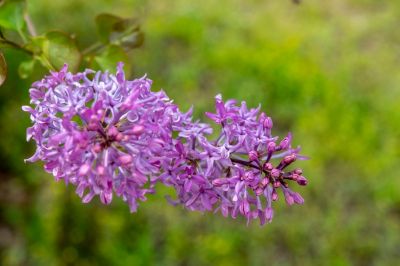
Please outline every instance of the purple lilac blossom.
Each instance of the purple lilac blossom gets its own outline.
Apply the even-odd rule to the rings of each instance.
[[[177,191],[178,199],[173,203],[180,203],[190,210],[221,212],[224,217],[229,215],[233,218],[244,216],[248,222],[253,219],[259,219],[261,225],[271,221],[273,216],[272,203],[278,199],[278,190],[281,190],[287,204],[303,204],[304,200],[298,193],[291,190],[288,185],[290,181],[294,181],[301,185],[306,185],[307,181],[300,169],[287,170],[292,163],[298,159],[306,159],[306,157],[299,155],[300,147],[292,148],[291,143],[292,137],[290,133],[281,140],[271,135],[272,119],[258,108],[248,109],[244,101],[239,106],[234,99],[223,102],[221,95],[216,95],[216,113],[206,113],[206,115],[220,127],[219,136],[213,141],[209,141],[207,137],[212,131],[209,125],[196,122],[191,124],[187,119],[175,129],[180,132],[177,139],[172,140],[176,143],[176,149],[163,163],[167,163],[166,171],[163,175],[163,179],[174,186]]]
[[[53,174],[56,179],[75,185],[77,193],[86,204],[97,194],[104,204],[109,204],[114,194],[127,201],[132,212],[136,212],[138,200],[145,200],[146,193],[153,193],[165,151],[171,143],[172,125],[178,125],[184,117],[172,103],[163,91],[157,92],[150,91],[152,81],[145,77],[131,81],[125,79],[122,64],[118,65],[116,75],[89,70],[75,74],[67,72],[67,65],[59,72],[54,72],[40,81],[34,83],[30,89],[31,103],[36,107],[24,106],[23,110],[29,112],[34,125],[27,130],[27,138],[36,140],[37,146],[36,153],[26,161],[31,162],[42,160],[46,171]]]
[[[46,171],[53,174],[56,180],[75,185],[77,193],[86,204],[97,194],[103,204],[109,204],[114,194],[127,202],[132,212],[137,210],[138,200],[144,201],[146,194],[155,192],[155,184],[159,182],[176,189],[176,201],[168,196],[169,203],[182,205],[189,210],[221,212],[223,216],[244,216],[248,221],[259,218],[261,225],[273,219],[272,203],[278,199],[278,190],[281,190],[287,204],[303,204],[303,198],[287,186],[290,180],[302,185],[308,184],[300,169],[287,170],[296,159],[306,159],[299,155],[300,148],[291,148],[292,137],[290,133],[280,141],[271,135],[272,119],[256,108],[248,109],[244,101],[239,106],[234,99],[223,102],[221,95],[216,95],[216,113],[205,114],[221,128],[216,140],[209,140],[213,131],[210,125],[192,119],[192,110],[182,114],[163,91],[155,92],[150,91],[151,81],[145,77],[131,81],[126,80],[120,63],[115,75],[89,70],[75,74],[68,72],[66,65],[60,72],[53,72],[40,81],[34,82],[30,91],[31,102],[35,107],[23,106],[23,110],[29,112],[33,125],[27,131],[27,139],[33,139],[37,145],[36,153],[26,161],[31,162],[42,160]]]

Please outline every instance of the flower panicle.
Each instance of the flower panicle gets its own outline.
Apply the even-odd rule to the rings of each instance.
[[[223,216],[230,216],[234,218],[241,215],[248,220],[259,219],[261,225],[271,221],[273,217],[272,203],[278,200],[278,193],[281,192],[287,204],[303,204],[304,200],[299,193],[292,191],[289,187],[290,182],[303,186],[307,184],[307,180],[302,174],[302,170],[298,168],[290,170],[293,163],[297,160],[304,160],[304,156],[299,155],[300,147],[293,148],[291,144],[292,138],[291,132],[281,140],[270,134],[273,124],[272,119],[260,111],[260,107],[249,109],[244,101],[239,105],[233,100],[223,101],[221,95],[216,95],[216,113],[205,113],[210,119],[220,127],[219,136],[214,140],[209,140],[204,133],[210,127],[204,123],[200,130],[198,126],[191,123],[184,125],[182,139],[172,141],[179,141],[179,149],[175,150],[180,157],[180,167],[176,167],[176,161],[174,156],[170,157],[170,167],[168,171],[168,181],[177,189],[178,201],[190,210],[209,211],[220,211]]]
[[[303,186],[308,183],[300,168],[289,170],[293,162],[306,157],[299,155],[300,148],[291,146],[291,133],[281,140],[271,135],[273,120],[257,108],[248,108],[244,101],[239,106],[235,100],[223,101],[221,95],[216,95],[216,113],[205,113],[221,129],[217,139],[211,140],[212,126],[192,119],[192,109],[183,114],[163,91],[151,92],[152,81],[146,77],[133,80],[126,80],[121,62],[115,74],[90,70],[74,74],[68,71],[67,64],[58,72],[52,72],[41,80],[34,83],[29,91],[31,106],[22,106],[23,110],[29,113],[33,125],[27,129],[27,140],[33,139],[36,143],[36,152],[27,162],[43,161],[45,170],[53,175],[57,181],[61,180],[76,187],[76,192],[86,204],[97,195],[103,204],[110,204],[114,196],[120,197],[127,202],[132,213],[137,211],[139,201],[145,201],[147,194],[155,193],[155,184],[159,182],[175,188],[177,200],[168,198],[170,203],[179,204],[190,210],[221,212],[223,216],[244,216],[248,221],[259,218],[261,225],[271,221],[273,216],[272,203],[278,199],[278,191],[281,191],[288,205],[304,203],[303,197],[289,188],[289,182]]]

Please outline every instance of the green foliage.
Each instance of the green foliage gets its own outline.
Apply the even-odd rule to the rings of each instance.
[[[96,21],[97,31],[101,41],[106,44],[110,43],[111,40],[112,42],[111,35],[115,32],[121,32],[121,29],[118,29],[117,25],[121,23],[123,19],[114,15],[110,14],[101,14],[96,17]]]
[[[43,67],[49,70],[61,69],[64,64],[68,64],[71,71],[76,71],[85,67],[95,67],[105,71],[112,65],[119,61],[123,61],[127,65],[128,73],[131,68],[127,54],[133,49],[140,47],[143,43],[144,39],[144,35],[141,31],[137,19],[131,18],[123,18],[113,15],[104,13],[97,16],[96,19],[100,42],[94,42],[85,49],[80,49],[77,44],[75,39],[68,34],[59,30],[52,30],[48,31],[44,34],[37,36],[35,27],[26,11],[26,3],[23,0],[5,1],[0,2],[0,47],[17,49],[24,52],[32,58],[20,63],[18,71],[20,77],[24,79],[30,76],[36,62],[39,62]],[[12,31],[16,31],[20,38],[16,38]],[[2,28],[10,30],[11,32],[3,33]]]
[[[140,47],[143,43],[144,39],[144,34],[140,30],[140,26],[137,19],[129,18],[131,19],[124,19],[110,14],[101,14],[96,17],[96,24],[99,37],[102,42],[109,45],[114,46],[113,50],[115,50],[115,46],[120,46],[126,51],[136,48]]]
[[[81,56],[80,52],[73,39],[67,35],[61,32],[56,31],[52,31],[45,34],[42,48],[43,54],[48,60],[52,66],[59,70],[66,63],[68,64],[72,71],[77,71],[81,60]]]
[[[36,60],[32,59],[28,59],[30,60],[24,61],[19,65],[18,69],[18,73],[21,78],[24,79],[28,78],[33,72],[35,66]]]
[[[111,70],[115,69],[116,66],[118,62],[128,62],[125,64],[126,70],[129,74],[131,70],[131,64],[129,63],[129,59],[127,54],[121,46],[113,45],[109,45],[103,52],[94,58],[94,65],[93,63],[94,68],[98,69]]]
[[[7,29],[11,29],[20,32],[24,29],[25,25],[24,14],[25,9],[25,5],[26,5],[24,0],[5,0],[0,2],[0,27],[3,27]]]

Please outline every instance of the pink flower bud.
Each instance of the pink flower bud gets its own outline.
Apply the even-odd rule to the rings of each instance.
[[[96,169],[97,173],[97,174],[101,176],[105,174],[105,170],[104,166],[100,165],[99,166],[98,165]]]
[[[273,127],[273,123],[271,118],[270,117],[266,117],[263,123],[264,128],[269,129],[271,129]]]
[[[212,182],[213,185],[217,187],[221,186],[230,182],[225,178],[216,178],[218,179],[214,179]]]
[[[265,179],[262,179],[261,183],[263,187],[266,187],[269,183],[269,179],[267,178],[263,178]]]
[[[98,127],[98,122],[93,122],[91,120],[87,126],[87,129],[90,131],[95,131],[97,130],[99,126]]]
[[[287,165],[290,164],[296,160],[296,154],[292,153],[294,154],[291,154],[287,156],[286,155],[283,159],[283,163]]]
[[[304,186],[307,185],[308,181],[307,180],[304,176],[299,176],[297,179],[297,183],[300,185]]]
[[[243,200],[240,204],[240,212],[244,215],[248,214],[250,210],[250,206],[247,200]]]
[[[270,222],[272,220],[273,216],[273,209],[271,207],[267,207],[265,211],[265,216],[266,220]]]
[[[88,174],[90,170],[90,168],[91,168],[89,164],[85,163],[86,164],[81,165],[79,169],[78,174],[80,176],[84,176]]]
[[[132,134],[136,135],[140,135],[142,134],[144,130],[144,126],[140,125],[135,125],[131,130]]]
[[[278,195],[275,189],[274,189],[272,193],[272,200],[274,201],[278,200]]]
[[[258,186],[255,190],[256,191],[254,191],[257,196],[259,196],[263,194],[264,190],[262,187]]]
[[[294,200],[292,196],[288,194],[285,194],[285,200],[288,205],[293,205],[294,204]]]
[[[304,200],[299,193],[293,192],[291,196],[292,196],[293,199],[296,204],[303,204],[304,202]]]
[[[113,194],[112,195],[112,191],[101,191],[100,194],[100,199],[102,203],[107,205],[111,203]]]
[[[121,141],[124,137],[125,136],[121,133],[118,133],[115,138],[116,141]]]
[[[244,178],[247,182],[251,182],[254,181],[255,178],[253,172],[246,172],[244,176]]]
[[[266,171],[271,171],[273,169],[273,165],[270,163],[266,163],[263,165],[263,169]]]
[[[275,178],[279,177],[281,173],[282,172],[278,169],[275,168],[271,170],[271,176]]]
[[[251,161],[256,161],[258,159],[258,155],[257,151],[252,150],[252,152],[251,150],[248,154],[250,162]]]
[[[96,110],[98,111],[96,112],[99,117],[102,117],[104,114],[104,110],[102,109],[98,109],[100,110]]]
[[[101,152],[102,148],[100,144],[96,143],[93,147],[93,152],[97,153]]]
[[[279,145],[282,150],[283,148],[283,150],[288,148],[290,146],[291,142],[291,133],[287,133],[289,134],[281,141]]]
[[[299,177],[299,175],[294,173],[290,176],[290,178],[295,181],[297,181]]]
[[[93,114],[90,116],[90,122],[98,122],[99,120],[97,116]]]
[[[113,138],[116,137],[119,132],[117,128],[115,126],[111,126],[108,130],[107,134],[111,137]]]
[[[294,171],[295,174],[302,175],[303,172],[302,169],[298,168],[297,167]]]
[[[269,142],[267,145],[267,149],[268,153],[273,153],[275,151],[276,147],[276,143],[274,142]]]
[[[125,154],[126,155],[119,156],[118,159],[122,165],[126,165],[130,164],[133,160],[133,159],[131,155]]]

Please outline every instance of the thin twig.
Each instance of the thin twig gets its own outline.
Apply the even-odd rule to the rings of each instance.
[[[254,165],[250,162],[239,159],[234,158],[230,158],[232,162],[240,164],[254,168],[259,170],[259,167],[255,165]]]
[[[82,51],[81,54],[84,55],[90,54],[90,53],[99,49],[102,48],[103,44],[101,42],[97,42],[93,44]]]
[[[0,39],[0,43],[3,43],[9,45],[14,48],[22,51],[30,55],[33,55],[33,52],[32,51],[27,49],[21,45],[12,41],[5,39]]]
[[[31,36],[35,37],[36,35],[37,37],[37,32],[33,23],[28,13],[25,13],[24,18],[26,22],[28,30]]]

